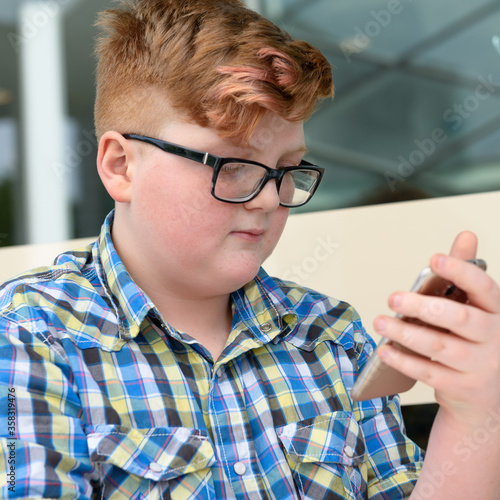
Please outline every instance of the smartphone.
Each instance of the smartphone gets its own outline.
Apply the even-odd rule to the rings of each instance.
[[[359,375],[353,387],[351,394],[352,398],[357,401],[392,395],[407,391],[413,387],[415,380],[390,367],[381,360],[377,353],[378,349],[384,345],[389,344],[403,352],[408,352],[420,357],[420,355],[402,346],[398,343],[385,338],[380,343]],[[422,270],[410,291],[430,296],[438,296],[464,303],[469,303],[466,293],[449,281],[435,275],[428,266]],[[481,259],[474,259],[467,261],[476,265],[486,271],[486,262]],[[396,315],[406,321],[416,324],[425,324],[417,319],[404,317]]]

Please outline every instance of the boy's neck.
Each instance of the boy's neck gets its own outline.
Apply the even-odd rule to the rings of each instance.
[[[212,355],[214,362],[218,359],[225,345],[230,333],[232,324],[232,307],[230,294],[207,297],[184,296],[175,290],[172,294],[168,289],[153,285],[153,279],[141,279],[137,276],[133,276],[135,281],[147,295],[170,326],[180,332],[188,334],[206,348]]]
[[[185,299],[174,296],[161,295],[150,292],[149,296],[169,325],[179,331],[187,334],[195,339],[211,353],[214,361],[218,359],[224,348],[231,330],[232,320],[232,312],[230,295],[201,300],[193,299]]]

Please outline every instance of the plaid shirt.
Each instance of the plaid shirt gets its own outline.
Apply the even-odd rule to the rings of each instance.
[[[110,233],[113,215],[109,216],[95,245],[60,255],[51,267],[40,268],[6,282],[0,290],[0,489],[2,498],[197,499],[402,499],[410,495],[421,467],[422,453],[405,435],[397,398],[354,403],[348,395],[357,373],[373,348],[351,306],[304,288],[270,278],[262,269],[254,281],[232,294],[234,324],[225,348],[217,362],[196,340],[169,327],[148,297],[134,284],[114,248]]]

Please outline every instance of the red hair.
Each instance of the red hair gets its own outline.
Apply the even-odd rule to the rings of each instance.
[[[106,130],[142,133],[154,135],[165,121],[172,108],[190,122],[215,128],[221,136],[248,138],[264,114],[269,110],[289,121],[304,121],[311,115],[319,99],[334,95],[330,64],[318,50],[306,42],[294,40],[291,36],[237,0],[122,0],[120,8],[101,13],[96,24],[104,31],[97,41],[97,93],[95,109],[96,132],[99,139]]]

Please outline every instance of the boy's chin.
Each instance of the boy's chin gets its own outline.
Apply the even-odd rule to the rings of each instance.
[[[241,288],[254,279],[257,275],[260,269],[260,265],[252,269],[248,269],[244,272],[240,272],[236,274],[231,277],[231,293]]]

